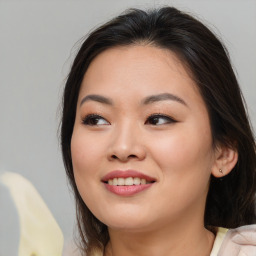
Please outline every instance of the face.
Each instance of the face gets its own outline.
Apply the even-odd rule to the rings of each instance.
[[[90,65],[83,79],[77,104],[76,118],[71,143],[72,158],[75,180],[79,191],[85,203],[94,215],[111,229],[148,230],[178,223],[189,221],[194,217],[203,222],[203,217],[211,170],[215,161],[215,154],[213,150],[209,118],[205,104],[195,84],[180,61],[172,52],[151,46],[128,46],[109,49],[97,56]]]

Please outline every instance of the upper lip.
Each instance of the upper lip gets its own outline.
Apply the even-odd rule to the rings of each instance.
[[[147,181],[152,182],[156,181],[156,179],[150,176],[144,174],[138,171],[134,170],[116,170],[112,171],[107,174],[102,178],[102,182],[106,182],[111,179],[118,178],[126,178],[130,177],[134,178],[137,177],[141,179],[145,179]]]

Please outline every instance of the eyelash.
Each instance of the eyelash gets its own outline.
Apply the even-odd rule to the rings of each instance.
[[[97,114],[90,114],[86,116],[82,119],[82,123],[85,125],[91,126],[95,126],[100,125],[94,122],[97,121],[95,122],[99,121],[101,119],[105,120],[108,123],[110,123],[101,116]]]
[[[168,121],[161,124],[159,125],[167,124],[176,123],[177,121],[171,117],[167,115],[163,115],[163,114],[158,113],[156,114],[152,114],[146,119],[145,124],[154,125],[156,126],[157,125],[155,121],[154,123],[154,120],[158,119],[158,122],[160,118],[167,120]],[[100,119],[104,120],[109,124],[110,124],[106,119],[101,116],[97,114],[90,114],[86,116],[82,119],[82,123],[85,125],[91,126],[106,125],[108,124],[97,124],[97,123]]]
[[[171,117],[170,116],[159,113],[155,114],[151,114],[147,119],[145,123],[146,124],[157,125],[155,124],[149,123],[150,119],[152,121],[157,118],[158,118],[158,121],[161,117],[162,118],[166,120],[168,121],[163,124],[169,124],[178,122],[173,118]]]

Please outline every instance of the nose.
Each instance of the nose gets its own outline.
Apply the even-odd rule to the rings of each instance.
[[[142,137],[140,131],[139,132],[140,129],[133,126],[126,125],[114,130],[111,142],[109,146],[107,154],[108,160],[113,161],[127,162],[131,160],[139,160],[139,161],[143,160],[146,156],[146,152]]]

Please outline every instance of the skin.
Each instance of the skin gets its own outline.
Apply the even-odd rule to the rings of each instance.
[[[210,254],[214,239],[214,234],[204,228],[204,211],[211,173],[216,176],[224,175],[217,171],[221,168],[227,174],[235,164],[237,156],[234,152],[228,149],[220,148],[214,149],[212,145],[211,129],[207,109],[196,85],[181,62],[172,52],[147,45],[135,45],[126,47],[118,47],[106,50],[95,58],[90,65],[83,79],[78,100],[76,118],[71,143],[71,149],[75,180],[79,191],[86,205],[97,218],[109,227],[110,241],[104,255],[123,256],[135,255],[180,256],[184,255],[197,256],[205,256]],[[132,169],[153,177],[156,181],[150,188],[131,196],[119,196],[107,190],[101,180],[108,173],[114,170],[126,170]],[[163,98],[145,102],[146,97],[166,93],[176,96],[171,98]],[[102,102],[87,95],[98,95],[106,97],[109,102]],[[90,114],[101,115],[96,119],[87,119]],[[148,117],[153,114],[162,114],[154,119]]]

